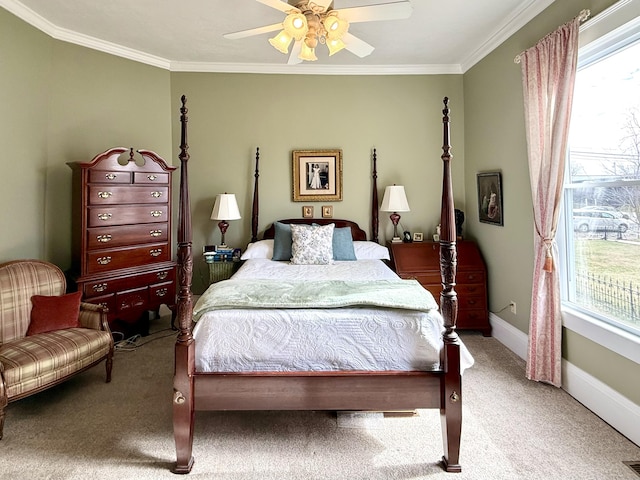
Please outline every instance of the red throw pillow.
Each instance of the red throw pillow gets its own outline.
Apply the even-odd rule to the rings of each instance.
[[[79,313],[81,298],[81,292],[76,292],[60,296],[49,296],[35,295],[31,297],[33,307],[31,313],[30,323],[26,334],[27,336],[50,331],[76,327],[80,327],[79,318]]]

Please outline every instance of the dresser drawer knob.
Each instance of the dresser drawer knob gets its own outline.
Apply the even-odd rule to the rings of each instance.
[[[156,296],[160,297],[164,297],[168,293],[168,289],[166,288],[163,288],[156,290]]]
[[[162,192],[160,191],[154,191],[150,193],[151,196],[155,198],[160,198],[162,196]]]
[[[99,219],[104,221],[108,220],[112,218],[112,214],[110,213],[98,213],[97,215]]]
[[[151,256],[156,257],[162,254],[162,249],[158,248],[159,249],[151,249],[149,252]]]
[[[98,284],[94,284],[92,288],[94,292],[101,293],[99,292],[103,292],[107,289],[108,285],[107,283],[102,283]]]
[[[151,174],[147,176],[148,180],[153,181],[154,181],[158,178],[157,175],[156,175]]]
[[[158,279],[163,280],[167,278],[168,276],[168,272],[166,271],[162,271],[164,272],[159,272],[157,273],[157,277]]]
[[[153,237],[157,237],[161,236],[162,232],[162,230],[151,230],[150,232],[150,236]]]
[[[97,262],[101,265],[106,265],[110,263],[111,261],[111,256],[103,256],[105,257],[101,257],[97,258]]]
[[[162,215],[162,211],[158,210],[153,210],[155,211],[151,211],[150,214],[153,217],[160,217]]]
[[[97,194],[98,197],[102,199],[106,199],[112,196],[112,192],[108,191],[99,191]]]
[[[112,235],[110,234],[106,234],[102,235],[97,235],[97,241],[101,243],[106,243],[112,240]]]
[[[108,173],[104,175],[107,180],[115,180],[117,176],[116,174],[112,173]]]

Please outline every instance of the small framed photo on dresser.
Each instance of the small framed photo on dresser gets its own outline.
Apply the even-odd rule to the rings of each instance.
[[[413,237],[413,241],[416,242],[422,242],[423,240],[423,233],[421,232],[414,232]]]

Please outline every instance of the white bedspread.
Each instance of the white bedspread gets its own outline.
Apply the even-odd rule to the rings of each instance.
[[[323,309],[239,309],[219,310],[203,313],[193,329],[196,342],[196,371],[201,372],[283,371],[329,371],[352,370],[376,371],[393,370],[433,370],[439,368],[439,353],[442,347],[442,317],[436,309],[427,312],[362,306],[358,307]],[[247,260],[233,277],[233,281],[245,279],[302,280],[311,278],[315,280],[398,279],[395,273],[379,260],[367,260],[336,262],[332,265],[295,265],[263,259]],[[467,368],[473,364],[473,359],[463,344],[462,367]],[[207,291],[193,308],[196,314],[204,307]]]

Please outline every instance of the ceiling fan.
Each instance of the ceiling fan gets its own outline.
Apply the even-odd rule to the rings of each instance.
[[[334,10],[332,0],[289,0],[289,3],[281,0],[255,0],[261,3],[281,11],[287,14],[283,22],[242,31],[224,34],[226,39],[239,39],[280,30],[277,35],[269,40],[270,44],[283,53],[288,54],[292,41],[293,45],[287,64],[297,64],[303,61],[317,61],[315,50],[318,43],[326,45],[331,56],[344,48],[361,58],[372,54],[374,47],[348,32],[349,24],[353,23],[375,21],[405,19],[411,16],[413,9],[410,0]]]

